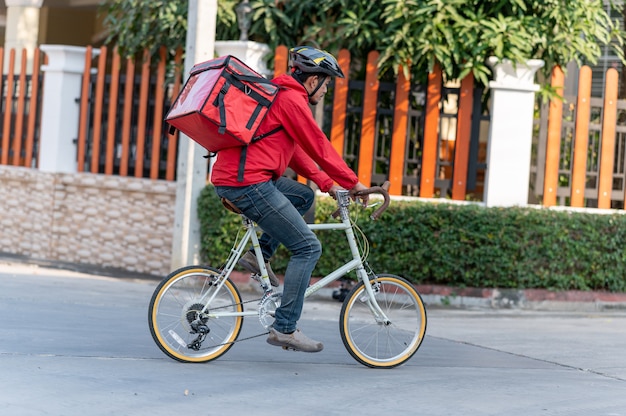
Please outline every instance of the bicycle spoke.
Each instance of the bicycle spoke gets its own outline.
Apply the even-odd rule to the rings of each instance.
[[[370,299],[365,295],[366,291],[363,282],[358,283],[347,296],[341,311],[340,322],[340,329],[343,342],[351,355],[358,361],[370,367],[392,367],[402,364],[414,354],[422,342],[426,326],[426,318],[424,306],[419,295],[405,279],[391,275],[375,277],[375,299]],[[375,301],[389,320],[389,324],[378,321],[367,303]],[[363,302],[364,297],[370,301]]]
[[[213,284],[220,271],[209,268],[191,266],[175,271],[162,282],[155,291],[150,304],[149,313],[150,330],[154,340],[162,351],[176,360],[188,362],[205,362],[217,358],[226,352],[237,338],[241,329],[243,316],[234,316],[211,318],[210,310],[219,309],[231,312],[243,312],[243,306],[240,295],[234,285],[228,280],[218,287]],[[205,303],[209,298],[209,292],[213,298],[211,305]]]

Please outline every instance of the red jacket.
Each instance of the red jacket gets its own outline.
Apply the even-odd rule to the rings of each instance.
[[[304,87],[290,75],[282,75],[271,81],[282,87],[264,120],[257,132],[258,136],[281,125],[283,129],[248,146],[243,182],[237,182],[241,147],[226,148],[218,152],[217,159],[212,167],[211,182],[217,186],[245,186],[264,182],[281,177],[289,165],[297,174],[313,181],[324,192],[328,191],[335,181],[345,189],[351,189],[357,184],[358,178],[337,153],[314,119],[308,104],[308,95]]]

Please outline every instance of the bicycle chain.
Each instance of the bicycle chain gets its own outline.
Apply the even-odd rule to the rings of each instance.
[[[208,346],[203,348],[199,348],[198,351],[217,347],[227,345],[233,345],[236,343],[243,341],[248,340],[259,337],[270,334],[268,330],[266,332],[250,336],[245,338],[241,338],[234,341],[218,344]],[[236,305],[243,305],[249,303],[262,301],[265,298],[261,297],[263,298],[254,299],[233,304],[221,306],[213,309],[218,309],[229,308]]]

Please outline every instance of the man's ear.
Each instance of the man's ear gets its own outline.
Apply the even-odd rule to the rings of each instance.
[[[319,76],[317,75],[313,75],[307,78],[307,82],[312,91],[313,90],[314,90],[319,82]]]
[[[303,84],[309,93],[310,93],[315,90],[319,81],[319,76],[315,75],[312,75],[307,78],[303,83]]]

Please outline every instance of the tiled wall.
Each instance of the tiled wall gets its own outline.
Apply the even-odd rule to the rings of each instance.
[[[169,273],[170,267],[176,186],[174,182],[83,173],[47,173],[27,168],[0,166],[0,252],[24,255],[32,258],[117,268],[134,272],[161,275]]]

